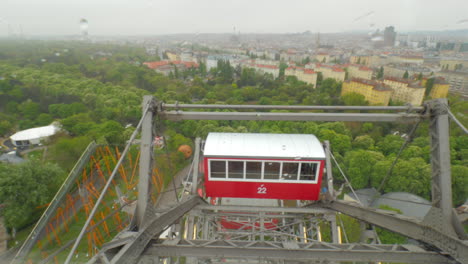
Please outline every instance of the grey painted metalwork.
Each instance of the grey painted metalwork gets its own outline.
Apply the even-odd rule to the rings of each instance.
[[[195,209],[199,210],[214,211],[220,211],[243,212],[264,212],[279,213],[302,214],[325,214],[333,212],[328,209],[324,208],[312,207],[297,207],[299,208],[291,207],[269,207],[247,206],[225,205],[209,205],[204,204],[198,205]]]
[[[297,111],[316,110],[327,110],[342,111],[346,110],[365,111],[395,111],[416,112],[424,111],[424,107],[418,106],[325,106],[285,105],[231,105],[209,104],[211,105],[203,104],[164,104],[161,106],[165,109],[244,109],[267,110],[293,110]]]
[[[231,258],[235,259],[244,258],[259,258],[273,260],[284,259],[300,261],[308,261],[312,262],[325,260],[332,261],[361,261],[372,262],[381,261],[390,262],[421,263],[425,264],[434,263],[455,263],[448,258],[433,252],[429,252],[419,247],[412,245],[379,245],[357,244],[331,244],[327,243],[275,242],[249,241],[216,240],[171,240],[164,243],[155,243],[151,245],[143,252],[143,256],[186,256],[206,258]]]
[[[194,195],[197,193],[198,178],[199,170],[200,147],[200,145],[201,139],[197,137],[195,140],[195,147],[193,161],[192,181],[191,190],[191,194]]]
[[[147,224],[138,231],[133,240],[129,242],[112,258],[111,263],[119,264],[136,263],[139,258],[151,239],[158,236],[169,226],[179,219],[194,207],[204,201],[199,196],[193,196],[188,199],[164,214],[153,216],[153,218],[148,220]]]
[[[330,147],[330,142],[327,140],[325,140],[324,143],[324,147],[326,158],[326,177],[329,197],[326,197],[331,200],[335,200],[335,193],[333,183],[332,165],[330,157],[331,150]]]
[[[138,228],[142,227],[144,225],[146,209],[148,205],[150,181],[153,167],[153,137],[154,139],[153,131],[153,107],[154,100],[153,96],[144,96],[142,108],[143,114],[144,115],[141,131],[141,139],[139,167],[138,196],[138,197],[135,215],[136,219],[136,224]],[[148,106],[150,106],[150,110],[145,116],[144,112]]]
[[[448,114],[451,120],[452,119],[460,128],[465,134],[468,134],[468,130],[455,116],[450,110],[448,110]]]
[[[433,206],[441,209],[443,217],[446,221],[445,225],[452,227],[451,219],[453,206],[452,201],[450,157],[449,134],[449,124],[447,106],[447,99],[437,99],[428,102],[427,104],[429,109],[430,118],[429,123],[429,131],[431,142],[431,156],[432,178],[432,202]]]
[[[164,111],[160,113],[163,118],[174,121],[189,120],[260,120],[265,121],[269,120],[298,121],[331,121],[354,122],[389,122],[412,123],[417,121],[423,117],[419,114],[401,113],[383,113],[379,114],[375,113],[285,113],[263,112],[196,112],[174,111]]]
[[[341,201],[336,201],[328,204],[323,204],[323,207],[330,208],[358,219],[384,228],[411,238],[425,242],[434,246],[449,254],[462,263],[468,263],[468,242],[463,241],[440,230],[433,226],[426,224],[415,218],[407,217],[388,211],[363,207],[351,202]]]
[[[150,108],[150,105],[147,105],[139,122],[135,130],[132,134],[123,152],[122,153],[120,158],[114,168],[110,176],[107,180],[106,184],[102,190],[101,193],[94,206],[79,234],[73,246],[64,263],[69,264],[74,253],[78,246],[90,223],[94,216],[97,211],[98,207],[103,199],[105,194],[107,191],[119,169],[125,157],[129,150],[131,145],[137,134],[142,125],[144,119]]]
[[[69,192],[77,177],[88,162],[91,156],[94,152],[98,146],[94,141],[89,144],[72,169],[64,182],[52,200],[50,204],[42,215],[25,241],[17,253],[12,263],[21,263],[25,257],[30,251],[39,238],[45,226],[46,226],[54,212],[56,211],[64,197]]]
[[[453,263],[448,255],[463,263],[468,263],[468,244],[435,225],[385,211],[366,208],[355,204],[339,201],[323,204],[321,208],[302,208],[211,205],[197,205],[202,199],[193,196],[190,201],[197,198],[199,202],[185,206],[180,205],[158,217],[153,218],[134,239],[123,247],[111,261],[107,259],[116,252],[111,250],[99,261],[115,263],[134,263],[143,255],[161,256],[212,257],[279,259],[304,260],[349,261],[376,261],[418,263]],[[448,147],[448,120],[440,109],[440,100],[421,107],[359,107],[337,106],[264,106],[159,104],[158,116],[173,121],[186,120],[271,120],[306,121],[398,122],[405,123],[417,122],[429,118],[434,121],[430,128],[438,131],[431,137],[438,147],[433,152],[440,156]],[[331,221],[331,226],[336,227],[329,209],[341,212],[356,218],[432,245],[442,250],[435,252],[428,252],[415,246],[347,244],[347,245],[320,243],[320,221]],[[181,111],[181,109],[220,109],[293,110],[298,111],[325,110],[398,111],[395,113],[320,113],[302,112],[298,113],[254,112],[203,112]],[[154,243],[148,248],[148,242],[190,210],[185,222],[187,231],[186,235],[179,234],[179,239],[167,239],[162,243]],[[440,193],[437,202],[442,203],[441,207],[448,208],[445,199],[451,199],[451,190],[447,188],[446,179],[450,184],[450,170],[436,173],[444,176],[443,187],[437,187]],[[220,228],[222,219],[242,219],[237,221],[243,226],[238,229]],[[273,219],[278,219],[278,227],[270,230],[264,225]],[[441,220],[448,212],[440,213],[441,208],[433,207],[434,214]],[[432,170],[447,164],[445,160],[439,161]],[[332,234],[333,242],[338,240],[337,234]],[[438,143],[442,136],[447,142]],[[193,177],[192,192],[196,183]]]

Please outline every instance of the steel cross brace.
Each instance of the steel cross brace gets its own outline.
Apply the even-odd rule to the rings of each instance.
[[[148,244],[153,238],[158,236],[169,226],[179,219],[194,207],[199,204],[203,203],[203,200],[197,196],[193,196],[188,199],[167,212],[153,217],[153,218],[147,220],[147,224],[140,229],[137,234],[134,235],[133,239],[124,245],[112,258],[109,262],[113,264],[125,264],[136,263],[144,250]],[[99,255],[108,256],[111,250],[108,252],[100,252]]]
[[[307,121],[330,121],[334,122],[338,121],[347,122],[389,122],[412,123],[417,121],[423,117],[419,114],[403,113],[286,113],[264,112],[202,112],[180,111],[163,111],[158,113],[162,118],[175,121],[190,120],[259,120]]]
[[[278,242],[245,241],[219,240],[168,240],[162,243],[152,243],[143,253],[142,260],[145,260],[145,256],[152,259],[156,256],[180,256],[210,258],[257,258],[255,259],[310,261],[315,263],[317,261],[358,261],[369,262],[382,261],[389,262],[422,263],[426,264],[435,263],[454,263],[454,261],[435,252],[428,252],[417,246],[413,245],[379,245],[357,244],[340,244],[318,243]]]
[[[434,246],[440,249],[462,263],[468,263],[468,241],[459,239],[436,229],[432,226],[418,220],[414,218],[408,217],[391,212],[382,210],[363,207],[353,202],[339,201],[335,201],[327,204],[322,204],[323,207],[329,208],[358,219],[403,235],[426,243]]]

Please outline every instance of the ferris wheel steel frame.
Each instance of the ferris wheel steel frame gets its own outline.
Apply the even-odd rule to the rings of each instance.
[[[428,119],[431,142],[432,192],[433,202],[431,210],[423,221],[334,199],[301,208],[221,206],[208,205],[196,195],[198,168],[193,168],[191,195],[179,203],[168,209],[166,213],[156,211],[148,206],[148,188],[139,189],[136,220],[127,232],[108,244],[90,263],[159,263],[158,257],[179,256],[206,258],[238,258],[240,257],[289,261],[378,261],[420,263],[468,263],[468,242],[453,211],[451,185],[449,135],[449,126],[446,99],[438,99],[427,102],[422,107],[344,106],[259,106],[166,104],[157,101],[151,96],[145,96],[143,106],[150,105],[151,115],[142,114],[145,118],[142,128],[142,149],[140,163],[140,168],[151,168],[154,162],[151,158],[152,149],[153,127],[160,128],[154,117],[173,121],[190,120],[244,120],[311,121],[384,122],[412,123]],[[415,239],[429,246],[430,250],[414,245],[386,245],[336,244],[337,236],[333,235],[333,243],[320,243],[315,240],[307,241],[295,238],[296,241],[266,240],[265,232],[257,238],[242,240],[231,240],[202,233],[212,228],[219,211],[224,212],[242,212],[263,214],[274,211],[284,214],[308,215],[320,213],[330,216],[335,210],[371,224],[379,226]],[[170,239],[163,240],[157,239],[164,229],[173,227],[179,232]],[[140,183],[149,185],[149,174],[144,169],[140,175]],[[190,230],[184,230],[182,226],[175,223],[185,215]],[[285,110],[302,112],[251,112],[246,110]],[[200,144],[198,139],[196,145],[195,159],[198,159]],[[214,112],[205,110],[226,110],[230,112]],[[386,111],[379,113],[367,113],[367,111]],[[357,113],[349,113],[349,111],[366,111]],[[319,110],[328,112],[309,112]],[[328,187],[334,186],[328,181]],[[197,161],[193,167],[199,166]],[[201,109],[206,111],[192,111]]]

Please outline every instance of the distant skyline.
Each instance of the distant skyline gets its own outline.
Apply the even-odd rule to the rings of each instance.
[[[234,32],[249,33],[291,33],[308,31],[326,33],[357,31],[372,31],[392,25],[398,33],[419,30],[447,30],[468,29],[468,0],[381,0],[290,0],[286,1],[272,0],[240,0],[234,1],[216,0],[79,0],[3,0],[0,4],[0,36],[6,36],[10,34],[39,35],[79,35],[84,26],[79,23],[82,18],[89,22],[87,29],[89,35],[153,35],[187,33],[230,33]]]

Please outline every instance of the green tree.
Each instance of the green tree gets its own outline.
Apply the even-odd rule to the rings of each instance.
[[[318,72],[317,75],[317,77],[316,84],[318,88],[321,84],[323,79],[323,75],[322,72]]]
[[[344,157],[345,166],[347,169],[347,173],[350,179],[352,186],[357,189],[365,188],[370,186],[370,180],[375,164],[379,161],[385,159],[382,153],[374,151],[360,150],[355,151],[351,151],[347,152]]]
[[[427,80],[425,86],[426,90],[425,88],[425,95],[428,96],[429,96],[434,84],[435,79],[434,78],[430,78],[428,79]]]
[[[352,106],[364,106],[368,105],[368,103],[365,99],[364,95],[358,94],[360,93],[350,92],[352,93],[347,93],[342,96],[341,97],[341,98],[345,105]]]
[[[36,125],[39,126],[44,126],[48,125],[52,123],[53,119],[50,115],[45,113],[40,113],[36,120]]]
[[[374,148],[374,144],[375,142],[373,138],[368,135],[363,135],[355,138],[352,144],[353,148],[359,149],[370,150]]]
[[[67,171],[71,170],[83,152],[91,141],[91,139],[85,136],[71,138],[69,137],[63,137],[59,138],[49,147],[46,158],[48,161],[57,163],[61,168]]]
[[[397,135],[387,135],[382,140],[377,143],[377,147],[386,155],[395,154],[397,154],[399,150],[404,142],[404,139]]]
[[[19,109],[23,116],[27,119],[34,120],[40,113],[40,109],[39,104],[31,101],[32,100],[28,100],[19,105]]]
[[[452,175],[452,191],[454,207],[463,204],[466,200],[468,196],[468,187],[467,189],[468,183],[468,167],[459,165],[455,165],[451,167]]]
[[[378,79],[379,79],[383,78],[384,74],[384,70],[383,66],[381,66],[378,71],[376,77]]]
[[[409,78],[409,74],[407,70],[406,70],[403,76],[404,79],[408,79]]]
[[[4,135],[8,133],[12,130],[13,126],[10,121],[6,120],[1,120],[0,123],[0,135]]]
[[[343,154],[351,149],[351,138],[347,135],[339,134],[332,130],[328,129],[321,129],[319,133],[319,138],[322,140],[328,140],[330,141],[332,150],[335,151],[340,152],[338,153]]]
[[[35,160],[31,160],[18,165],[0,164],[0,203],[4,203],[3,214],[5,221],[6,227],[19,229],[32,223],[38,219],[42,212],[38,207],[50,202],[64,178],[65,172],[56,165],[49,163],[45,163]]]

